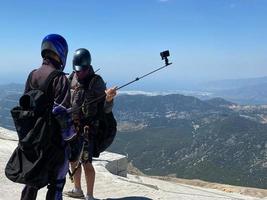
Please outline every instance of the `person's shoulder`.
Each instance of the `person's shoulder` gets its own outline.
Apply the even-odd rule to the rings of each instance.
[[[103,77],[102,79],[101,75],[97,74],[94,74],[93,79],[98,80],[96,81],[104,82]]]
[[[93,81],[97,83],[97,85],[105,85],[104,79],[99,75],[98,74],[94,74],[94,76],[92,80],[95,80]]]
[[[74,79],[72,78],[75,78],[75,71],[71,71],[73,72],[67,77],[70,82]]]
[[[89,88],[94,88],[96,90],[103,90],[101,89],[105,87],[105,83],[103,79],[100,75],[96,74],[94,74],[89,84]]]
[[[54,82],[59,82],[57,83],[64,82],[68,82],[68,77],[67,79],[66,73],[60,70],[53,70],[55,71],[51,72],[51,74],[54,73],[53,77],[54,75]]]

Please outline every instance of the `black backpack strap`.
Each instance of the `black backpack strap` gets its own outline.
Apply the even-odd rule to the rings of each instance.
[[[30,88],[34,88],[32,84],[32,77],[33,73],[37,70],[35,69],[31,71],[28,77],[27,82],[28,83]]]
[[[40,86],[40,90],[41,90],[47,94],[48,96],[49,91],[49,89],[48,91],[51,82],[54,78],[60,74],[63,74],[63,72],[58,70],[55,70],[51,72],[45,81],[43,85]]]
[[[31,71],[28,77],[29,80],[33,79],[32,78],[33,72],[37,70],[35,69]]]
[[[69,76],[68,78],[69,82],[70,83],[71,83],[75,74],[75,71],[73,71]]]

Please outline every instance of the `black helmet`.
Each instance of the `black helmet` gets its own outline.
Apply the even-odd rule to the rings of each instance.
[[[80,48],[76,50],[73,57],[73,70],[76,71],[80,71],[87,68],[91,68],[91,57],[90,52],[86,49],[84,48]]]
[[[43,39],[41,47],[41,54],[43,58],[50,57],[55,58],[51,55],[53,54],[54,54],[58,57],[60,65],[60,69],[63,71],[66,64],[67,57],[68,51],[68,45],[66,41],[61,35],[55,34],[49,34]],[[52,51],[52,54],[51,53]]]

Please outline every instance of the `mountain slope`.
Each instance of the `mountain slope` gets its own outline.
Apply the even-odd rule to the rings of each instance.
[[[215,99],[207,101],[201,101],[193,97],[188,97],[180,95],[168,95],[155,98],[142,96],[125,96],[122,103],[118,97],[118,105],[115,110],[115,114],[119,120],[132,122],[133,126],[132,130],[123,130],[118,135],[114,143],[110,149],[116,152],[127,154],[134,165],[145,173],[151,175],[172,175],[183,178],[193,178],[230,184],[266,188],[267,176],[266,170],[267,166],[267,126],[260,121],[258,115],[266,116],[266,108],[250,107],[241,107],[221,99]],[[137,122],[145,124],[140,130],[134,130],[134,123],[139,124]],[[239,109],[231,109],[231,107],[237,108]]]

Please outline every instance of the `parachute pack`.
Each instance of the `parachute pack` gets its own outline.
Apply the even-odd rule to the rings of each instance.
[[[40,188],[48,184],[49,171],[61,165],[64,161],[64,147],[62,147],[62,138],[59,124],[58,123],[52,113],[53,100],[51,83],[54,78],[63,72],[55,70],[48,77],[45,82],[40,88],[31,90],[20,97],[19,106],[15,107],[10,111],[15,125],[19,140],[18,145],[11,156],[5,168],[5,174],[10,181]],[[30,81],[33,72],[29,75]]]

